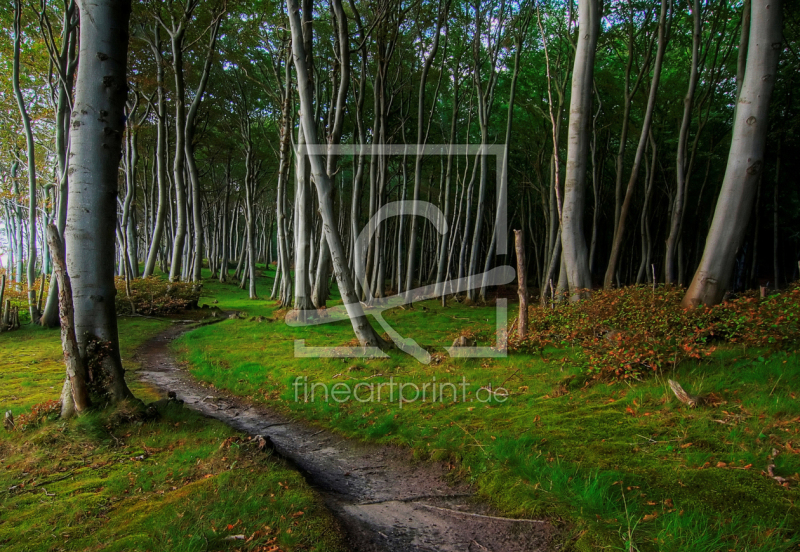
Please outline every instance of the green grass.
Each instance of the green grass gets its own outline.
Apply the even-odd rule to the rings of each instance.
[[[385,317],[401,335],[414,338],[439,360],[426,366],[395,350],[387,360],[295,359],[294,339],[306,339],[309,346],[342,345],[354,339],[348,322],[302,328],[288,328],[271,300],[249,300],[236,286],[207,282],[203,294],[218,307],[276,319],[272,321],[230,320],[185,334],[175,345],[198,379],[361,439],[407,446],[415,458],[448,461],[454,476],[471,481],[483,497],[509,516],[543,517],[570,522],[574,528],[573,547],[578,550],[620,549],[692,551],[739,550],[757,551],[797,550],[800,545],[798,499],[800,444],[800,356],[795,350],[765,356],[766,352],[723,347],[703,362],[685,362],[669,373],[634,385],[601,383],[585,387],[571,349],[545,349],[543,357],[515,354],[503,359],[451,359],[441,352],[463,329],[470,329],[484,346],[493,340],[494,308],[452,304],[445,309],[433,301],[385,313]],[[314,383],[401,382],[467,382],[467,402],[415,403],[296,401],[292,384],[299,375]],[[665,377],[676,379],[692,392],[716,393],[724,402],[692,411],[673,398]],[[474,400],[476,391],[487,385],[507,387],[512,393],[506,402],[486,404]],[[776,473],[791,480],[787,490],[764,473],[773,448],[777,450]],[[270,295],[272,271],[258,282],[261,296]]]
[[[12,551],[45,550],[173,550],[190,551],[223,550],[344,550],[339,535],[327,511],[300,475],[277,458],[258,450],[247,438],[224,425],[170,403],[159,405],[160,416],[153,419],[130,418],[131,406],[92,412],[66,423],[52,418],[29,430],[0,433],[0,549]],[[0,406],[18,415],[46,400],[58,399],[64,375],[58,332],[28,327],[0,335]],[[166,322],[139,318],[122,318],[120,324],[122,355],[128,370],[137,368],[128,359],[142,342],[165,327]],[[131,386],[138,398],[155,399],[154,391],[134,382]],[[229,538],[243,535],[245,540]]]

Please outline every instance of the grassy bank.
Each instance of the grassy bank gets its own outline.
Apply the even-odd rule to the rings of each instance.
[[[402,335],[412,337],[433,353],[434,363],[425,366],[394,350],[388,359],[359,360],[294,358],[294,340],[299,337],[311,346],[351,343],[353,333],[347,322],[303,328],[289,328],[270,300],[251,300],[235,286],[208,282],[204,300],[222,308],[246,312],[249,317],[195,330],[181,338],[176,346],[197,377],[231,391],[355,437],[406,446],[416,458],[447,461],[454,475],[472,481],[480,494],[508,515],[560,519],[575,525],[574,549],[707,551],[724,550],[796,550],[800,544],[800,514],[797,509],[800,462],[800,358],[795,350],[767,355],[764,351],[724,345],[704,360],[683,362],[666,374],[633,383],[598,383],[587,386],[574,361],[577,353],[571,349],[548,347],[540,354],[515,354],[503,359],[450,359],[442,349],[467,328],[486,346],[493,338],[494,308],[453,304],[444,309],[433,301],[386,313],[385,319]],[[304,401],[303,389],[293,388],[297,377],[307,377],[309,383],[413,383],[466,381],[466,401],[418,402],[366,402]],[[664,378],[676,379],[693,392],[714,393],[714,405],[692,410],[675,400]],[[510,389],[507,401],[479,402],[475,394],[490,386]],[[788,479],[788,489],[766,474],[768,463],[775,462],[774,473]],[[259,292],[266,297],[273,281],[270,274],[259,282]]]
[[[23,431],[0,432],[0,549],[13,551],[42,550],[173,550],[192,551],[219,550],[343,550],[337,530],[315,494],[295,471],[258,449],[241,434],[172,403],[160,403],[158,418],[136,419],[130,406],[94,412],[67,423],[46,415]],[[19,418],[34,405],[58,398],[64,375],[58,332],[26,327],[17,331],[0,335],[0,405]],[[164,328],[167,322],[138,318],[122,318],[120,324],[122,354],[127,370],[137,369],[131,358],[139,344]],[[132,382],[135,395],[148,401],[156,398],[152,390]]]

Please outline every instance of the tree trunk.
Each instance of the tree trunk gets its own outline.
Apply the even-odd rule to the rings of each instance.
[[[527,267],[525,253],[524,230],[514,230],[517,262],[518,295],[520,300],[517,335],[520,340],[527,335],[528,317]]]
[[[667,27],[667,8],[668,0],[662,0],[658,32],[658,46],[645,116],[635,157],[624,199],[620,212],[618,223],[615,229],[613,242],[609,262],[604,279],[604,285],[605,289],[611,289],[618,269],[619,261],[622,251],[626,220],[629,210],[635,184],[637,180],[653,116],[663,60],[668,38]]]
[[[107,345],[100,365],[110,377],[109,392],[112,400],[117,401],[133,396],[125,383],[119,349],[115,303],[114,272],[117,182],[124,122],[124,108],[128,88],[126,79],[128,43],[128,22],[131,8],[129,0],[78,0],[81,21],[95,23],[80,25],[80,60],[72,119],[69,199],[66,236],[67,269],[75,285],[73,291],[75,331],[81,356],[85,357],[89,339],[98,339]]]
[[[433,61],[438,52],[440,32],[446,13],[442,3],[440,0],[435,31],[431,48],[423,63],[418,92],[417,133],[413,197],[414,204],[412,216],[410,222],[408,256],[405,281],[405,290],[408,294],[413,288],[414,276],[417,268],[416,264],[418,223],[419,216],[418,205],[422,176],[422,166],[423,156],[422,149],[427,138],[424,122],[425,106],[425,89],[429,72]],[[383,282],[379,282],[379,286],[383,286]]]
[[[325,235],[331,250],[332,261],[340,292],[354,329],[355,334],[362,346],[380,346],[384,343],[369,323],[357,298],[347,265],[342,244],[334,218],[330,182],[323,161],[323,156],[314,151],[309,157],[319,200],[320,212],[325,230]],[[298,7],[296,0],[287,0],[288,13],[292,37],[292,49],[297,76],[300,101],[301,122],[308,143],[312,145],[318,144],[311,97],[309,72]]]
[[[698,70],[699,57],[702,34],[700,4],[699,0],[693,0],[693,35],[692,58],[688,90],[684,100],[684,109],[678,142],[676,162],[676,172],[677,178],[675,199],[672,208],[669,232],[666,245],[665,268],[666,284],[674,284],[678,280],[675,264],[675,256],[677,245],[680,239],[682,216],[684,209],[685,196],[687,183],[686,158],[686,151],[694,97],[699,77]]]
[[[745,232],[752,207],[753,196],[763,168],[763,159],[768,129],[768,114],[782,42],[782,5],[780,0],[753,0],[751,4],[751,25],[746,68],[734,122],[731,145],[725,174],[701,261],[682,303],[684,307],[719,304],[728,287],[737,251]]]
[[[21,22],[21,15],[22,9],[21,0],[16,0],[14,16],[14,41],[12,83],[26,138],[27,156],[27,169],[29,189],[28,220],[28,254],[26,275],[28,294],[29,311],[31,323],[38,323],[39,313],[36,303],[36,291],[34,286],[35,274],[35,265],[37,257],[36,242],[36,216],[37,202],[35,152],[35,146],[31,123],[20,87],[19,79],[20,75],[20,54],[22,27]]]
[[[187,233],[187,199],[185,177],[186,122],[185,101],[185,83],[183,69],[183,55],[184,41],[186,26],[197,3],[187,2],[186,8],[178,26],[169,31],[173,58],[172,63],[175,80],[175,156],[173,160],[173,174],[177,214],[169,276],[170,281],[178,281],[182,274],[185,238]]]
[[[591,276],[589,268],[589,254],[584,233],[584,222],[585,186],[589,149],[590,125],[592,117],[593,73],[595,56],[599,32],[600,15],[597,0],[579,0],[579,20],[580,24],[572,80],[564,194],[562,210],[562,253],[569,288],[573,301],[581,297],[580,291],[591,288]]]
[[[157,110],[156,171],[156,179],[158,190],[158,203],[157,212],[147,259],[142,276],[146,278],[153,274],[157,258],[161,250],[161,243],[168,206],[167,189],[168,184],[166,175],[167,159],[167,126],[166,97],[164,87],[164,78],[163,57],[161,51],[160,27],[157,23],[154,29],[154,38],[150,45],[156,60],[157,92],[158,97]]]
[[[779,218],[779,204],[778,197],[780,178],[781,150],[781,139],[778,140],[777,153],[775,169],[774,182],[773,209],[773,276],[774,288],[777,289],[780,287],[779,252],[779,228],[778,224]]]
[[[193,100],[186,117],[185,128],[185,151],[192,196],[192,215],[194,226],[194,263],[192,273],[192,281],[198,284],[202,279],[202,261],[204,257],[204,248],[202,226],[202,205],[199,174],[195,158],[194,144],[195,122],[200,103],[204,95],[209,78],[215,45],[220,25],[221,15],[213,22],[210,32],[210,40],[206,55],[201,78]]]
[[[58,161],[58,194],[56,222],[62,243],[66,224],[68,187],[69,176],[67,172],[69,144],[69,122],[71,102],[71,94],[73,90],[75,72],[77,68],[77,38],[78,28],[75,4],[71,2],[65,6],[62,19],[62,47],[58,57],[59,69],[59,75],[57,80],[58,92],[55,121],[56,131],[55,142]],[[59,323],[58,283],[56,278],[51,278],[47,300],[40,321],[43,326],[53,327]]]
[[[66,263],[64,257],[64,248],[57,227],[51,224],[47,228],[47,242],[50,249],[54,265],[54,272],[59,284],[59,312],[62,346],[68,382],[72,401],[65,410],[62,405],[62,416],[68,415],[73,408],[79,414],[91,406],[86,381],[86,372],[83,360],[80,354],[74,326],[74,317],[71,282],[66,269]]]

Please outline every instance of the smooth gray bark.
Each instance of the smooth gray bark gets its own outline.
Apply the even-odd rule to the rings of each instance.
[[[770,100],[774,87],[779,57],[782,47],[782,4],[780,0],[752,0],[750,30],[746,68],[735,116],[731,144],[724,178],[700,263],[682,303],[685,308],[720,303],[729,284],[737,252],[746,231],[754,194],[763,170],[763,160],[769,126],[768,117]]]
[[[81,20],[96,23],[80,25],[80,63],[77,76],[75,102],[72,118],[69,198],[66,234],[67,270],[72,280],[75,324],[75,330],[81,355],[85,357],[88,340],[97,339],[107,344],[107,351],[102,360],[102,367],[111,379],[109,390],[111,398],[116,401],[132,396],[125,382],[119,350],[115,298],[114,272],[117,180],[124,126],[124,107],[128,89],[126,78],[127,71],[129,0],[79,0]]]
[[[347,309],[356,336],[362,346],[382,346],[383,341],[368,322],[356,295],[347,265],[343,247],[333,215],[331,185],[323,161],[323,156],[315,153],[309,156],[320,207],[326,238],[330,247],[334,270],[343,302]],[[301,21],[296,0],[287,0],[288,13],[292,36],[292,45],[294,64],[296,69],[301,110],[300,120],[309,144],[317,144],[316,127],[313,115],[312,99],[310,88],[309,68],[306,59],[306,49],[302,39]]]
[[[579,26],[572,78],[564,195],[562,209],[562,256],[570,293],[573,300],[581,298],[581,290],[591,289],[591,276],[589,268],[589,254],[584,233],[584,214],[586,179],[589,149],[590,129],[592,118],[592,104],[594,64],[599,32],[600,13],[597,0],[579,0]]]
[[[687,182],[687,158],[686,153],[688,137],[695,92],[699,78],[698,70],[702,29],[702,17],[699,0],[693,0],[693,33],[692,56],[689,81],[687,93],[684,99],[684,111],[678,141],[676,160],[676,191],[671,214],[669,232],[666,245],[665,266],[665,278],[667,284],[675,284],[678,279],[676,264],[676,252],[681,232]]]

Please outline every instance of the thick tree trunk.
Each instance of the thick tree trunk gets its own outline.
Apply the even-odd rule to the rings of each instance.
[[[782,4],[780,0],[753,0],[751,4],[751,25],[746,68],[736,113],[726,171],[701,261],[682,303],[683,307],[694,307],[701,304],[712,305],[719,303],[728,287],[737,251],[746,230],[754,193],[763,169],[763,159],[768,129],[768,114],[782,42]]]
[[[564,187],[564,200],[562,208],[562,253],[569,289],[573,300],[581,298],[580,291],[591,288],[591,274],[589,268],[589,254],[584,233],[584,211],[587,163],[589,151],[590,125],[592,118],[592,104],[594,63],[599,31],[600,14],[597,0],[579,0],[579,23],[578,38],[572,79],[565,182]]]
[[[89,339],[98,339],[107,345],[101,364],[110,379],[109,390],[112,400],[117,401],[132,396],[125,382],[119,350],[115,301],[114,272],[117,182],[124,122],[124,107],[128,89],[126,78],[130,0],[78,0],[81,21],[95,23],[80,25],[80,55],[74,108],[72,117],[69,202],[66,235],[67,269],[74,284],[73,291],[75,330],[81,355],[85,357]]]

